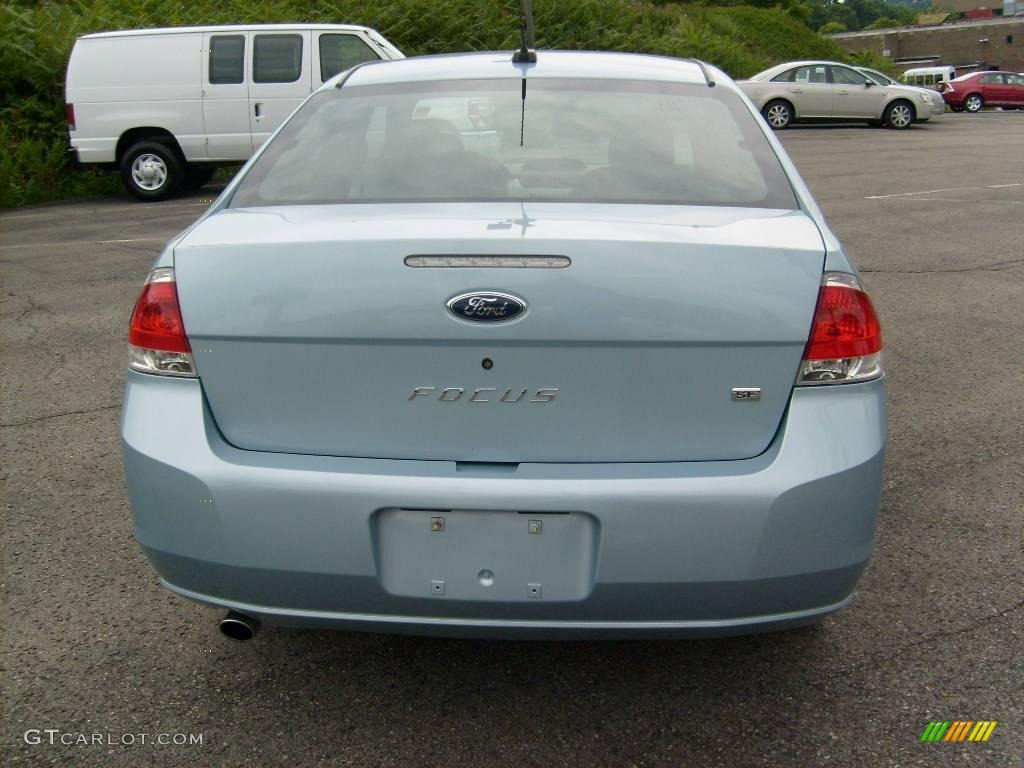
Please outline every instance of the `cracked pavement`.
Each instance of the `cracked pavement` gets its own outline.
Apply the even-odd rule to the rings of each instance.
[[[876,554],[853,605],[816,628],[715,641],[582,643],[491,642],[273,630],[242,646],[219,636],[216,611],[166,594],[133,541],[120,464],[117,424],[128,319],[142,281],[163,240],[192,222],[216,189],[155,206],[117,198],[0,212],[0,480],[3,484],[2,665],[0,760],[5,765],[146,766],[374,765],[379,766],[937,766],[1024,766],[1024,405],[1024,165],[1024,112],[953,115],[903,133],[857,127],[800,127],[780,135],[842,241],[860,266],[884,322],[891,413],[888,463]],[[32,728],[91,734],[202,733],[202,746],[27,745],[22,734]],[[998,720],[989,743],[923,744],[918,740],[930,720]],[[175,429],[154,414],[154,429]]]

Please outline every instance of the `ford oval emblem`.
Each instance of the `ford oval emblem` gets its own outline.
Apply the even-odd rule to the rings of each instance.
[[[527,305],[524,300],[509,294],[497,292],[473,292],[455,296],[447,302],[448,311],[460,319],[477,322],[494,323],[509,321],[525,312]]]

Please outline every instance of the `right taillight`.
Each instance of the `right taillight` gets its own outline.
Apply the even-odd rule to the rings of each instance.
[[[873,379],[882,376],[882,335],[880,323],[869,298],[855,277],[851,273],[825,273],[820,289],[812,325],[797,381],[798,385],[842,384]]]
[[[195,377],[196,373],[189,342],[186,334],[179,304],[173,268],[158,268],[151,272],[143,288],[131,319],[129,335],[130,351],[130,369],[146,373],[183,377]]]
[[[68,102],[65,106],[67,127],[71,131],[76,130],[76,123],[74,105]]]

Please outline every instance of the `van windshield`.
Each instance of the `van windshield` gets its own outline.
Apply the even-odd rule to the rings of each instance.
[[[441,81],[346,87],[319,91],[295,114],[244,175],[229,205],[236,207],[325,203],[530,200],[696,204],[790,209],[798,208],[793,190],[763,131],[739,96],[728,89],[687,84],[621,80],[538,79],[523,81],[519,79]]]

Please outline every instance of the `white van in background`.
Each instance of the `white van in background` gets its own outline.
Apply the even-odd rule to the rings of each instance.
[[[79,162],[105,164],[119,169],[126,188],[141,200],[164,200],[186,189],[202,186],[218,166],[247,160],[307,95],[335,74],[366,61],[401,59],[404,54],[374,30],[359,26],[318,24],[244,25],[133,30],[92,34],[78,38],[71,54],[66,79],[66,107],[70,141]]]
[[[936,89],[941,82],[948,82],[956,77],[955,67],[950,66],[933,66],[908,69],[901,77],[902,82],[908,85]]]

